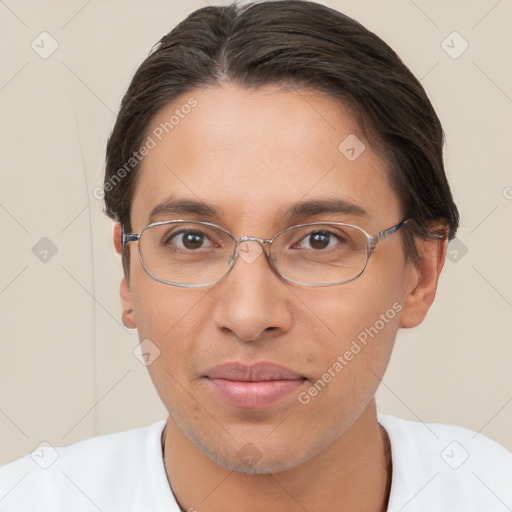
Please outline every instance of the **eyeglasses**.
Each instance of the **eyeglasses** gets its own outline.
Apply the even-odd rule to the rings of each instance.
[[[152,223],[136,234],[126,234],[122,228],[123,251],[129,242],[138,242],[139,259],[146,272],[155,280],[168,285],[191,288],[208,286],[218,283],[230,273],[239,257],[250,263],[259,256],[262,247],[272,268],[287,282],[309,287],[340,285],[352,281],[361,275],[378,243],[397,231],[411,219],[405,219],[395,225],[372,236],[357,226],[336,222],[317,222],[292,226],[280,231],[270,239],[244,236],[237,239],[227,230],[220,226],[207,222],[176,220]],[[251,241],[259,244],[258,252],[249,250]]]

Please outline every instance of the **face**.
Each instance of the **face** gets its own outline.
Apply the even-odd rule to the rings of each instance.
[[[161,352],[148,369],[173,424],[215,462],[231,470],[257,473],[280,471],[298,466],[334,443],[368,409],[387,364],[415,270],[406,262],[399,233],[379,243],[362,276],[346,284],[327,287],[304,287],[286,282],[272,269],[263,252],[255,260],[239,258],[228,277],[207,288],[182,288],[159,283],[145,272],[139,260],[136,243],[131,243],[130,287],[124,282],[125,324],[138,329],[140,340],[150,339]],[[133,199],[131,218],[133,232],[138,232],[151,222],[178,219],[213,222],[229,230],[235,237],[252,236],[267,239],[290,225],[311,222],[343,222],[357,225],[372,235],[401,221],[399,202],[388,182],[386,163],[375,153],[350,114],[338,102],[315,91],[286,91],[275,86],[251,90],[226,85],[188,93],[169,105],[154,118],[146,134],[151,135],[193,96],[198,103],[160,140],[143,160]],[[150,218],[150,213],[159,203],[186,200],[207,204],[215,213],[186,209],[166,211]],[[291,218],[288,209],[306,202],[327,200],[348,203],[357,208],[301,209]],[[349,136],[366,147],[357,158],[337,146]]]

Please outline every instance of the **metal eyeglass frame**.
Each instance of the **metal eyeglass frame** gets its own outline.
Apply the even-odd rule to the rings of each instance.
[[[139,242],[144,231],[154,226],[168,224],[177,224],[182,223],[203,225],[219,229],[227,234],[235,243],[234,251],[231,256],[231,262],[228,269],[223,276],[216,280],[206,283],[185,284],[164,280],[151,273],[144,263],[140,249],[140,242],[138,246],[139,259],[146,273],[155,280],[164,284],[186,288],[197,288],[211,286],[219,282],[227,277],[235,265],[239,255],[239,247],[244,242],[254,241],[261,245],[269,263],[279,276],[287,282],[306,287],[322,287],[339,285],[347,283],[356,279],[363,273],[367,266],[371,255],[374,251],[378,243],[396,232],[408,222],[412,219],[408,218],[401,221],[397,224],[374,235],[370,235],[363,229],[357,226],[350,224],[338,222],[315,222],[291,226],[282,230],[277,233],[270,239],[263,239],[256,237],[248,236],[244,236],[237,239],[226,229],[216,224],[208,222],[183,220],[184,219],[165,221],[152,223],[145,227],[138,233],[126,233],[122,225],[122,247],[124,251],[128,243],[133,242]],[[344,226],[357,229],[365,235],[367,240],[367,256],[366,261],[361,271],[355,276],[349,279],[343,281],[332,283],[307,283],[296,281],[285,276],[278,270],[270,254],[270,246],[277,237],[283,233],[298,227],[314,226],[312,225],[325,225]]]

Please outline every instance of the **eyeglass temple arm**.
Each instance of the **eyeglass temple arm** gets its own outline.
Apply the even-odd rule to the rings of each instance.
[[[122,225],[121,238],[123,252],[126,247],[127,243],[134,241],[138,241],[139,239],[139,234],[130,234],[125,232],[125,228]]]
[[[411,220],[410,217],[409,219],[405,219],[403,220],[399,223],[398,224],[378,233],[377,237],[379,241],[384,239],[400,229],[402,227],[408,222]]]
[[[380,232],[376,235],[371,238],[371,243],[370,252],[373,252],[378,242],[383,240],[397,231],[412,219],[411,218],[405,219],[398,223],[398,224]]]

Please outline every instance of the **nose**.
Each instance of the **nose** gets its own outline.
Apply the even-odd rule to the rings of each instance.
[[[242,340],[247,341],[253,341],[278,332],[284,332],[291,328],[292,320],[290,294],[286,284],[270,265],[261,244],[253,240],[248,240],[241,243],[238,248],[238,257],[235,265],[229,275],[218,284],[218,296],[214,316],[214,320],[218,328],[232,333]]]

